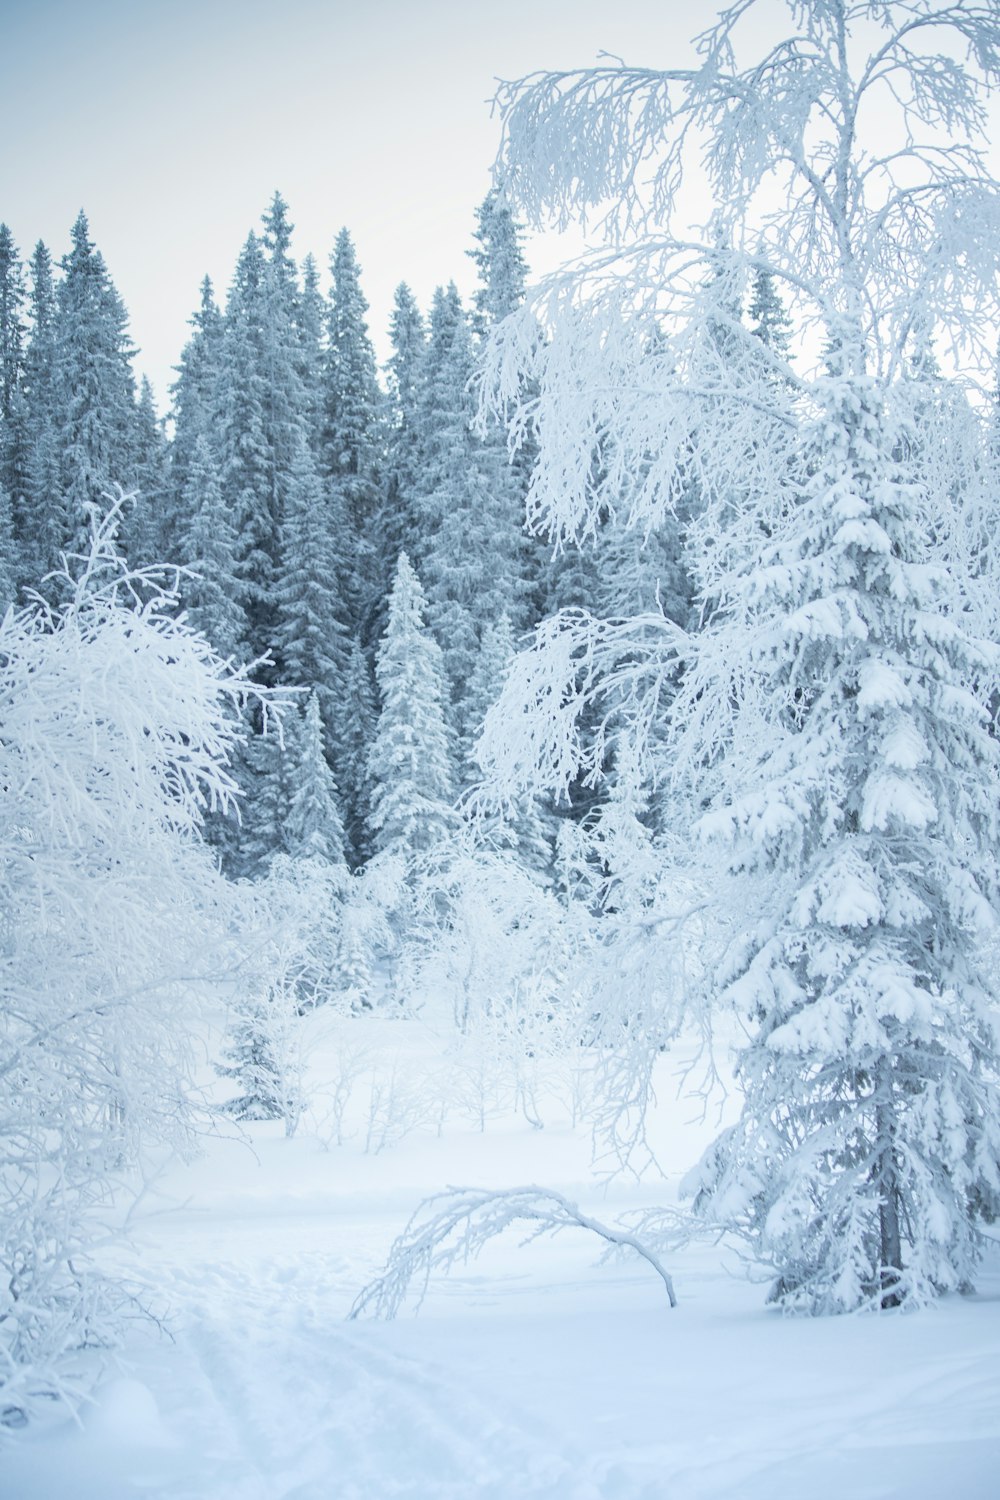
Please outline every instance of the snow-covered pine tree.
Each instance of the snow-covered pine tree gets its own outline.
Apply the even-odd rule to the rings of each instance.
[[[483,337],[497,324],[521,306],[524,300],[528,269],[522,247],[523,230],[515,220],[509,206],[499,191],[494,187],[476,210],[475,247],[468,252],[477,267],[480,283],[474,295],[473,327],[478,336]]]
[[[13,524],[20,565],[20,583],[36,588],[44,576],[57,565],[62,533],[59,499],[60,473],[55,385],[56,305],[51,256],[46,246],[39,240],[31,259],[30,333],[25,354],[23,382],[25,439],[24,488],[16,487],[12,495]]]
[[[301,1047],[298,1032],[299,1021],[297,997],[293,987],[278,985],[268,988],[251,989],[241,1000],[231,1019],[229,1032],[223,1048],[224,1061],[215,1064],[219,1076],[233,1080],[242,1091],[221,1106],[223,1112],[240,1121],[284,1120],[286,1137],[294,1135],[303,1108]]]
[[[389,603],[388,625],[375,660],[381,707],[368,761],[371,789],[371,828],[375,853],[414,857],[429,851],[453,826],[453,757],[443,707],[443,676],[440,650],[425,623],[425,602],[421,585],[405,554],[400,555]]]
[[[540,74],[500,91],[506,131],[501,176],[528,213],[570,215],[601,202],[624,235],[655,218],[656,236],[630,242],[618,276],[602,254],[580,275],[555,280],[534,305],[552,332],[543,347],[525,316],[496,335],[497,393],[513,397],[512,364],[538,385],[532,408],[542,440],[528,506],[559,535],[587,528],[607,499],[629,493],[629,520],[645,527],[676,506],[691,473],[728,534],[699,546],[696,562],[709,625],[687,641],[664,622],[658,648],[645,620],[566,619],[542,630],[535,661],[518,665],[487,737],[487,757],[508,779],[518,763],[563,786],[579,765],[578,712],[599,700],[643,745],[649,705],[676,655],[689,661],[672,716],[675,772],[690,772],[690,797],[713,803],[701,829],[721,841],[748,915],[716,981],[740,1008],[750,1037],[737,1060],[746,1095],[742,1116],[707,1155],[695,1184],[703,1211],[744,1234],[775,1270],[773,1296],[787,1306],[827,1311],[916,1300],[969,1281],[1000,1197],[995,990],[982,939],[996,930],[995,748],[974,689],[995,667],[995,652],[970,638],[960,579],[944,578],[926,522],[941,471],[908,448],[902,383],[913,326],[929,316],[963,352],[967,379],[988,370],[1000,304],[1000,199],[981,152],[985,98],[1000,85],[1000,21],[993,6],[883,4],[874,17],[864,0],[810,0],[790,6],[794,32],[745,70],[736,65],[757,3],[729,8],[698,41],[699,67],[658,73],[608,64],[571,74]],[[800,376],[771,348],[766,360],[705,360],[712,296],[691,275],[695,258],[736,286],[746,271],[767,269],[788,296],[793,325],[825,348],[826,372]],[[677,196],[688,173],[706,170],[718,211],[698,251]],[[859,131],[877,116],[894,152],[869,156]],[[588,461],[595,430],[612,435],[596,490]],[[665,329],[669,377],[650,333]],[[636,178],[635,159],[652,163],[648,181]],[[599,767],[604,734],[585,753]]]
[[[369,773],[369,758],[377,720],[375,689],[368,660],[356,638],[351,644],[347,665],[344,693],[337,736],[338,782],[343,805],[347,856],[352,868],[357,869],[369,859],[372,852],[371,829],[371,789]]]
[[[298,298],[299,374],[304,405],[302,413],[311,451],[318,464],[322,469],[323,431],[325,421],[323,388],[325,351],[326,302],[320,286],[320,278],[314,255],[308,254],[302,262],[302,288]]]
[[[515,850],[521,866],[546,880],[551,874],[556,820],[539,806],[538,798],[529,790],[513,798],[506,805],[496,806],[486,803],[480,808],[473,803],[473,814],[478,834],[488,845]],[[515,651],[515,643],[509,617],[504,613],[497,622],[484,627],[478,655],[469,685],[468,700],[469,731],[465,742],[460,747],[463,790],[473,789],[482,781],[482,770],[476,756],[476,748],[488,710],[498,698]]]
[[[409,287],[402,282],[396,289],[390,323],[390,335],[393,353],[386,368],[388,380],[388,423],[385,497],[383,506],[381,574],[390,579],[400,552],[416,557],[419,540],[413,504],[420,468],[422,366],[427,343],[423,317]]]
[[[467,694],[484,624],[523,610],[524,589],[520,550],[519,513],[506,467],[499,462],[495,445],[489,445],[474,431],[475,399],[471,384],[476,364],[470,329],[455,286],[435,292],[424,373],[421,471],[418,502],[421,531],[422,572],[426,580],[429,621],[443,653],[453,721],[459,739],[468,736]]]
[[[11,231],[6,224],[0,222],[0,487],[11,497],[19,490],[23,475],[23,377],[26,327],[23,314],[26,298],[23,267]]]
[[[751,331],[769,350],[785,361],[791,359],[792,337],[791,320],[776,286],[774,274],[765,266],[755,266],[752,281],[752,293],[748,311],[751,322]]]
[[[316,468],[304,427],[300,425],[291,467],[281,535],[280,570],[276,593],[277,618],[276,639],[283,682],[317,694],[329,746],[337,764],[344,696],[348,646],[336,565],[338,538],[329,493]]]
[[[25,325],[22,314],[25,298],[23,269],[12,234],[6,224],[0,224],[0,613],[14,599],[21,568],[16,546],[13,520],[15,499],[25,488],[26,441],[23,372]]]
[[[338,234],[331,259],[332,282],[328,312],[328,333],[324,387],[324,473],[331,483],[335,513],[343,517],[343,533],[339,538],[337,565],[341,588],[351,607],[351,627],[367,644],[373,623],[372,611],[388,586],[388,578],[375,578],[377,550],[372,532],[380,510],[380,473],[383,461],[383,399],[377,378],[377,366],[366,320],[368,305],[361,290],[360,270],[351,236],[345,227]]]
[[[164,516],[159,540],[160,556],[173,558],[178,555],[178,539],[192,523],[185,495],[192,494],[188,482],[199,439],[205,439],[217,467],[222,463],[222,451],[218,429],[222,410],[219,386],[224,328],[223,317],[216,303],[212,280],[206,276],[201,283],[199,308],[188,321],[193,332],[182,350],[176,378],[171,387],[173,431],[170,453],[172,497],[168,515]]]
[[[337,789],[325,755],[324,734],[317,694],[315,690],[309,696],[303,720],[289,749],[287,772],[288,804],[284,842],[287,852],[294,858],[318,859],[332,865],[344,865],[344,829],[338,804]]]
[[[263,425],[269,460],[270,506],[279,534],[302,430],[308,431],[308,404],[303,383],[301,305],[296,264],[290,254],[293,225],[289,222],[287,205],[277,191],[263,217],[266,258],[264,281],[262,347],[263,401]],[[280,565],[275,554],[276,574]]]
[[[116,485],[129,490],[134,478],[136,428],[134,379],[131,363],[133,351],[127,331],[127,314],[103,260],[89,236],[89,223],[81,210],[71,230],[72,246],[62,263],[64,274],[56,293],[57,312],[54,353],[55,434],[60,470],[61,544],[81,556],[89,546],[91,507],[103,512]]]
[[[124,519],[123,534],[125,549],[133,565],[139,567],[149,566],[166,555],[161,550],[161,541],[166,529],[166,522],[171,510],[169,451],[163,424],[157,412],[152,386],[148,378],[143,376],[136,410],[132,481],[133,505]]]
[[[258,237],[251,231],[239,257],[226,306],[217,391],[219,434],[218,458],[223,501],[233,519],[238,539],[237,565],[241,588],[240,604],[247,621],[247,654],[254,659],[269,651],[274,635],[274,581],[278,542],[278,519],[274,512],[272,487],[273,465],[265,428],[265,409],[268,393],[264,369],[266,265]]]
[[[186,466],[187,478],[181,508],[184,524],[178,543],[177,559],[189,572],[180,577],[180,592],[193,625],[208,639],[223,659],[236,658],[248,634],[240,598],[240,584],[236,567],[237,540],[228,509],[224,503],[218,473],[206,435],[200,433]]]
[[[729,847],[732,867],[764,881],[770,896],[733,965],[724,994],[758,1026],[738,1065],[746,1099],[740,1122],[715,1144],[696,1179],[699,1208],[737,1222],[777,1275],[772,1297],[813,1311],[849,1309],[870,1300],[887,1306],[969,1281],[978,1256],[974,1217],[1000,1208],[1000,1135],[995,1084],[996,1018],[980,938],[995,922],[995,746],[971,687],[994,658],[939,607],[948,590],[932,567],[915,494],[894,472],[892,430],[877,383],[860,374],[830,379],[816,437],[817,471],[779,539],[740,579],[747,609],[727,612],[702,643],[703,658],[736,656],[732,633],[752,627],[751,671],[760,676],[760,737],[755,755],[741,736],[727,792],[700,828]]]

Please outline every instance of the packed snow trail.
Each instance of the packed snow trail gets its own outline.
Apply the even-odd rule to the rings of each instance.
[[[390,1245],[420,1201],[449,1181],[508,1188],[533,1177],[557,1188],[600,1219],[672,1200],[682,1168],[700,1149],[689,1102],[676,1099],[668,1077],[656,1112],[654,1140],[671,1180],[601,1186],[590,1177],[590,1138],[558,1122],[539,1132],[517,1118],[496,1120],[485,1133],[459,1122],[413,1134],[378,1155],[363,1151],[363,1131],[336,1149],[307,1134],[286,1141],[280,1122],[253,1126],[246,1140],[210,1137],[199,1161],[171,1164],[129,1251],[113,1255],[168,1332],[140,1320],[129,1332],[120,1368],[110,1363],[78,1426],[57,1412],[0,1455],[0,1500],[802,1500],[943,1500],[993,1500],[1000,1461],[1000,1254],[986,1262],[975,1298],[950,1297],[922,1315],[796,1320],[774,1315],[721,1246],[692,1245],[667,1257],[680,1304],[673,1311],[650,1268],[632,1260],[598,1266],[598,1241],[578,1231],[522,1248],[516,1231],[487,1246],[479,1260],[433,1280],[420,1317],[406,1309],[394,1323],[344,1321],[359,1290],[384,1264]],[[426,1054],[401,1023],[392,1027],[393,1060],[409,1036],[413,1075],[430,1075]],[[314,1065],[334,1077],[333,1043]]]
[[[176,1494],[181,1500],[371,1500],[375,1497],[435,1497],[462,1500],[474,1494],[488,1500],[508,1500],[515,1495],[547,1500],[600,1500],[592,1485],[578,1483],[567,1460],[527,1433],[514,1415],[483,1404],[430,1366],[377,1349],[343,1322],[341,1293],[331,1296],[321,1279],[288,1265],[274,1268],[270,1277],[255,1276],[237,1266],[214,1267],[194,1282],[177,1335],[184,1371],[195,1371],[205,1400],[192,1405],[205,1432],[193,1445],[201,1454],[200,1474]],[[177,1291],[189,1277],[174,1278]]]

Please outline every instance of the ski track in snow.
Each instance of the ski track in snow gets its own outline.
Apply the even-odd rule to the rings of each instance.
[[[199,1273],[176,1271],[159,1288],[185,1307],[174,1323],[178,1374],[190,1384],[191,1429],[184,1439],[198,1454],[198,1472],[169,1490],[176,1500],[422,1500],[468,1500],[472,1495],[488,1500],[602,1500],[602,1492],[573,1470],[572,1462],[526,1430],[520,1417],[471,1396],[430,1366],[371,1347],[343,1322],[343,1290],[280,1262],[251,1271],[232,1264]]]

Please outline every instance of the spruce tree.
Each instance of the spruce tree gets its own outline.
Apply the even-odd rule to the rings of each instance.
[[[348,657],[343,697],[336,734],[336,760],[338,784],[342,794],[347,852],[352,868],[358,868],[370,858],[372,853],[371,826],[371,791],[369,775],[369,759],[377,718],[375,692],[370,664],[357,638],[352,641]]]
[[[265,427],[266,384],[263,367],[265,312],[265,262],[257,236],[251,231],[239,257],[226,309],[218,389],[220,478],[224,503],[233,519],[238,539],[237,568],[240,581],[240,603],[247,622],[247,653],[254,659],[269,651],[274,635],[274,579],[278,540],[278,522],[273,507],[271,454],[268,449]]]
[[[13,517],[15,507],[26,486],[26,409],[23,385],[25,329],[23,314],[25,298],[23,268],[8,225],[0,223],[0,599],[3,607],[13,600],[21,567],[16,548]]]
[[[165,552],[162,547],[166,519],[171,508],[170,489],[169,451],[162,423],[157,413],[151,382],[144,376],[141,382],[135,422],[135,441],[132,482],[134,499],[124,518],[123,531],[126,552],[132,566],[147,566],[156,563],[178,561],[177,555]]]
[[[375,853],[411,857],[426,852],[452,828],[453,762],[443,705],[441,653],[424,620],[425,600],[417,576],[404,553],[400,557],[390,598],[387,628],[375,660],[381,707],[369,759],[371,786],[371,826]]]
[[[54,372],[57,447],[61,478],[59,500],[62,511],[62,544],[77,554],[88,549],[91,507],[103,512],[115,487],[130,488],[134,478],[136,429],[134,380],[131,363],[133,351],[127,332],[127,314],[101,256],[90,238],[87,219],[81,210],[71,232],[72,247],[62,263],[64,275],[58,287]]]
[[[420,545],[427,588],[429,620],[444,654],[446,677],[455,727],[460,737],[468,734],[468,686],[477,657],[483,626],[505,614],[520,616],[525,588],[520,563],[519,514],[504,472],[498,468],[495,454],[474,430],[475,398],[470,386],[475,367],[471,332],[454,285],[435,294],[428,351],[424,366],[421,479],[418,512],[424,531]]]
[[[748,309],[751,322],[751,330],[767,349],[786,362],[790,357],[792,334],[792,323],[776,288],[774,274],[765,268],[758,267],[753,274],[751,301]]]
[[[342,517],[343,533],[338,539],[338,570],[341,586],[350,605],[352,628],[367,638],[371,634],[373,606],[388,582],[375,576],[378,552],[372,532],[379,517],[383,430],[382,394],[377,381],[376,363],[366,320],[368,305],[361,290],[359,268],[351,236],[345,227],[339,232],[331,259],[332,283],[329,302],[325,381],[324,469],[331,485],[335,513]]]
[[[521,866],[547,881],[552,871],[556,820],[541,806],[539,798],[530,790],[521,793],[504,806],[492,805],[480,808],[473,803],[476,830],[486,843],[515,851]],[[476,757],[476,748],[487,711],[497,701],[515,652],[515,641],[508,616],[504,613],[496,624],[489,624],[484,628],[477,660],[470,680],[468,698],[468,730],[461,748],[463,790],[474,789],[482,780],[482,770]]]
[[[422,316],[409,286],[402,282],[396,289],[390,323],[390,335],[393,351],[387,367],[389,403],[386,486],[381,529],[381,555],[380,576],[389,579],[400,551],[416,557],[419,544],[414,504],[420,471],[423,361],[426,351],[426,332]]]
[[[324,423],[325,419],[324,386],[326,304],[320,285],[319,273],[314,256],[305,256],[302,268],[302,289],[299,297],[298,330],[299,345],[298,370],[303,402],[302,417],[305,422],[311,451],[318,464],[322,465]]]
[[[476,334],[483,336],[494,326],[521,306],[524,300],[528,268],[521,246],[523,232],[499,191],[492,188],[477,210],[475,237],[477,244],[469,253],[479,272],[480,285],[475,294],[473,323]]]
[[[237,539],[228,510],[224,502],[217,468],[206,435],[199,435],[195,444],[182,501],[184,527],[179,542],[177,559],[190,571],[181,576],[181,595],[193,625],[203,633],[222,657],[237,656],[246,640],[246,622],[240,602],[240,587],[236,566]]]
[[[337,540],[326,489],[315,467],[304,428],[300,427],[292,463],[281,535],[280,573],[275,592],[277,616],[275,637],[282,679],[286,684],[316,691],[330,746],[335,747],[344,707],[344,687],[348,647],[335,566]]]
[[[30,334],[25,355],[23,385],[25,408],[25,451],[23,488],[16,485],[11,496],[14,532],[20,565],[20,582],[37,589],[43,577],[57,565],[62,539],[59,449],[57,430],[56,375],[56,304],[51,255],[43,242],[38,241],[31,260]]]
[[[319,859],[331,865],[345,865],[344,830],[338,805],[337,789],[324,753],[324,736],[318,697],[315,691],[309,695],[303,721],[299,726],[288,756],[288,808],[284,839],[285,849],[292,857]]]
[[[774,900],[730,975],[729,995],[758,1022],[738,1065],[747,1098],[740,1121],[715,1143],[698,1179],[699,1205],[710,1214],[722,1201],[778,1272],[772,1296],[817,1311],[890,1304],[969,1280],[979,1251],[975,1218],[1000,1210],[1000,1138],[991,1060],[996,1041],[992,997],[978,936],[996,893],[993,781],[997,751],[969,685],[993,658],[940,609],[942,580],[929,565],[914,486],[900,481],[881,394],[875,382],[851,371],[829,381],[813,478],[787,528],[742,582],[755,622],[772,732],[741,765],[740,787],[706,819],[705,832],[731,846],[734,866],[773,882]],[[718,628],[746,630],[747,621],[734,600],[734,622]]]
[[[191,518],[184,497],[191,494],[188,482],[192,466],[196,464],[196,450],[201,438],[206,442],[217,465],[221,462],[222,452],[219,429],[222,412],[220,386],[224,328],[223,317],[217,305],[211,280],[206,276],[201,283],[199,308],[188,321],[193,332],[184,347],[177,370],[177,378],[171,387],[174,437],[170,447],[171,485],[170,503],[161,525],[157,547],[162,557],[177,556],[177,541],[190,524]]]

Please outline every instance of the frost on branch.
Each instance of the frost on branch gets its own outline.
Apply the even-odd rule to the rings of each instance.
[[[459,1188],[427,1198],[393,1246],[384,1273],[360,1292],[348,1316],[353,1319],[366,1312],[385,1318],[394,1318],[416,1282],[419,1308],[433,1273],[474,1258],[487,1242],[518,1222],[532,1225],[525,1242],[570,1228],[580,1228],[598,1235],[612,1249],[628,1249],[642,1257],[662,1280],[671,1308],[677,1305],[671,1277],[655,1253],[630,1231],[608,1226],[582,1213],[577,1206],[556,1192],[531,1186],[499,1191]]]
[[[788,38],[761,46],[752,23],[767,7],[754,0],[727,8],[697,41],[697,65],[669,71],[620,66],[534,75],[499,92],[505,137],[497,174],[515,207],[564,220],[606,207],[612,241],[549,280],[491,335],[483,398],[510,413],[512,442],[538,444],[528,522],[554,539],[588,538],[599,551],[609,521],[644,534],[684,517],[687,570],[699,593],[700,627],[679,644],[635,621],[563,616],[543,627],[508,675],[502,709],[488,720],[480,757],[502,795],[536,783],[562,792],[575,774],[610,785],[617,737],[632,741],[630,779],[701,843],[687,873],[718,897],[718,927],[733,920],[713,987],[748,1030],[738,1064],[745,1109],[690,1181],[698,1211],[731,1224],[775,1270],[774,1296],[786,1306],[823,1312],[920,1300],[969,1282],[1000,1203],[996,986],[984,935],[997,931],[996,746],[982,705],[995,684],[997,651],[975,633],[995,625],[995,457],[966,393],[985,395],[1000,307],[1000,193],[985,156],[986,105],[1000,82],[1000,24],[995,5],[815,0],[788,5]],[[742,306],[763,275],[788,308],[796,343],[768,342],[743,326]],[[684,181],[705,172],[716,203],[708,224],[691,225]],[[934,373],[930,337],[960,377],[946,397]],[[640,901],[631,914],[636,944],[648,940],[650,911]]]
[[[87,1250],[108,1231],[114,1187],[126,1186],[149,1145],[190,1148],[193,1122],[186,1026],[179,1020],[203,981],[225,966],[232,899],[198,833],[206,808],[228,805],[237,792],[226,761],[240,733],[238,708],[253,688],[175,613],[175,600],[155,570],[131,574],[114,547],[118,511],[93,522],[90,552],[64,574],[66,603],[54,610],[39,602],[0,621],[0,906],[3,916],[0,957],[0,1317],[0,1406],[23,1412],[66,1379],[65,1360],[76,1349],[113,1340],[120,1293],[92,1273]]]

